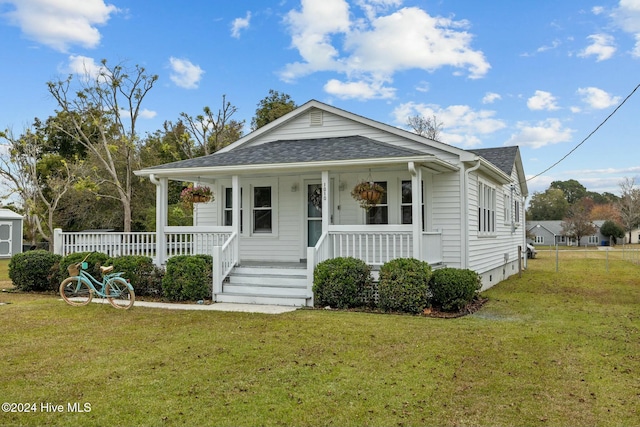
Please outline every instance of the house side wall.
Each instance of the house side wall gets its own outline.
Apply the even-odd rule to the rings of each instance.
[[[432,185],[429,187],[432,192],[430,199],[431,205],[432,224],[430,229],[441,231],[442,235],[442,248],[443,262],[447,267],[460,268],[463,263],[463,249],[462,242],[464,238],[463,231],[460,226],[461,222],[462,200],[460,193],[461,184],[460,179],[460,173],[448,173],[444,174],[436,174],[431,177]]]
[[[423,144],[371,127],[325,111],[314,109],[292,120],[283,126],[257,138],[245,147],[263,144],[269,142],[279,140],[306,139],[340,137],[358,135],[366,137],[382,142],[402,147],[421,151],[427,154],[433,154],[444,160],[454,163],[458,160],[457,156],[427,145],[427,139]],[[322,112],[322,125],[311,125],[310,115],[315,112]]]
[[[505,201],[511,205],[506,207],[514,213],[514,198],[519,197],[517,193],[512,193],[510,185],[499,185],[479,172],[471,172],[469,176],[469,209],[467,213],[469,232],[469,263],[468,268],[478,272],[481,276],[484,290],[518,272],[518,247],[520,246],[524,254],[524,238],[525,234],[524,215],[524,203],[520,197],[519,211],[520,223],[514,223],[505,211]],[[479,217],[478,213],[479,199],[479,182],[481,182],[495,189],[495,233],[483,233],[479,231]],[[511,177],[517,179],[516,175]]]

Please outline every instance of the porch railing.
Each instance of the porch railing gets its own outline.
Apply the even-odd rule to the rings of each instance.
[[[57,228],[54,233],[54,252],[63,256],[76,252],[86,252],[97,251],[111,256],[132,255],[138,255],[147,256],[155,259],[157,264],[163,264],[170,257],[178,255],[211,254],[211,247],[224,245],[229,239],[232,234],[231,227],[166,227],[163,241],[157,241],[156,232],[64,232]]]
[[[222,293],[222,283],[239,261],[237,258],[237,246],[239,242],[238,236],[234,231],[222,246],[216,244],[213,248],[213,295]]]
[[[102,232],[64,232],[57,228],[54,233],[54,252],[63,256],[78,252],[90,252],[95,251],[104,253],[110,256],[135,255],[139,255],[148,256],[154,258],[156,255],[156,233],[152,232],[136,232],[124,233]]]
[[[381,265],[390,260],[398,258],[407,258],[413,256],[413,238],[411,232],[389,231],[344,231],[334,232],[330,231],[329,235],[332,257],[352,257],[360,259],[370,265],[377,266]]]

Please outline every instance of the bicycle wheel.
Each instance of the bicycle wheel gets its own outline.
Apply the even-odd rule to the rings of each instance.
[[[109,302],[113,307],[121,309],[128,309],[134,304],[135,296],[133,289],[129,288],[128,284],[125,279],[118,277],[109,280],[106,286],[106,295]]]
[[[69,277],[61,283],[59,290],[60,294],[64,301],[73,306],[82,306],[88,304],[92,299],[93,295],[93,291],[87,283],[77,277]]]

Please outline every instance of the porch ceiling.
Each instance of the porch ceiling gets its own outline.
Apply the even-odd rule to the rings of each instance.
[[[412,161],[436,172],[444,172],[457,171],[458,167],[436,157],[419,151],[384,143],[361,136],[311,139],[284,140],[265,143],[261,145],[239,149],[157,166],[137,171],[137,175],[146,176],[151,175],[173,177],[179,176],[186,177],[209,175],[219,175],[273,172],[289,172],[317,170],[332,170],[357,167],[372,167],[406,163]]]

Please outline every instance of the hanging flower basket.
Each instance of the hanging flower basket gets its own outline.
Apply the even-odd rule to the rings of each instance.
[[[363,209],[368,210],[376,205],[381,201],[385,191],[382,186],[371,181],[362,181],[354,187],[351,193],[352,197],[358,202]]]
[[[183,189],[180,195],[180,200],[184,203],[190,205],[194,203],[206,203],[215,199],[210,188],[206,186],[190,186]]]

